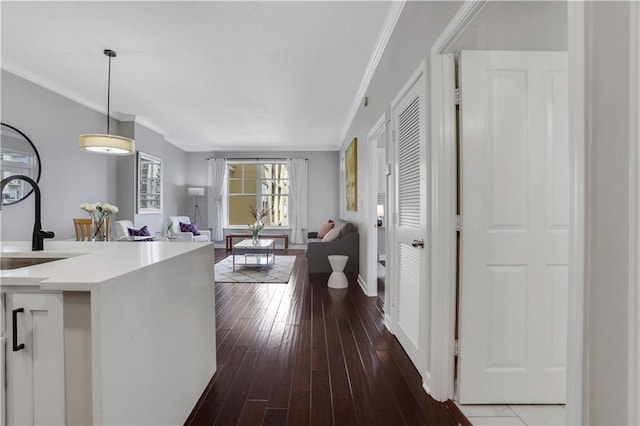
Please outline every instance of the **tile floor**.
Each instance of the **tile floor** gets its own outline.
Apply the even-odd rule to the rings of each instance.
[[[565,405],[463,405],[457,404],[460,409],[473,425],[506,425],[510,426],[521,425],[565,425]]]

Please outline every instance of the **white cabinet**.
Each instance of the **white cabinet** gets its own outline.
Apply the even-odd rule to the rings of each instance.
[[[15,292],[10,291],[6,292],[5,330],[6,390],[6,424],[15,425],[53,424],[60,425],[65,424],[65,400],[63,298],[62,293],[42,292],[28,292],[20,290]]]

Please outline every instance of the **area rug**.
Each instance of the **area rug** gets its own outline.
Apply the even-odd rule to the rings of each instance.
[[[238,283],[288,283],[296,257],[294,256],[280,256],[276,255],[275,262],[269,268],[261,267],[247,267],[240,265],[236,265],[236,272],[233,271],[232,257],[230,256],[215,264],[215,282]]]

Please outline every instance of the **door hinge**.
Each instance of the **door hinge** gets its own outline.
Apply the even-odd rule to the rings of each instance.
[[[459,232],[461,231],[461,217],[460,215],[456,215],[456,231]]]
[[[460,105],[460,90],[461,89],[457,88],[455,90],[455,105]]]
[[[455,341],[454,339],[454,349],[453,347],[454,356],[459,356],[459,342],[457,338]]]
[[[391,163],[387,163],[385,167],[385,174],[386,176],[390,176],[391,174]]]

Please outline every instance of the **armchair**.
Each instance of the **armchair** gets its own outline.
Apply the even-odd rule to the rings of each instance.
[[[172,237],[178,238],[182,241],[189,242],[211,242],[211,234],[209,230],[199,230],[200,234],[201,235],[195,236],[190,232],[180,232],[180,222],[187,224],[191,223],[189,216],[170,216],[169,219],[172,224],[170,235]]]
[[[128,239],[126,238],[130,237],[130,235],[128,229],[130,228],[134,228],[132,221],[128,220],[120,220],[115,222],[115,226],[116,240]]]
[[[168,239],[163,237],[155,237],[151,236],[147,237],[141,236],[132,236],[128,229],[136,229],[132,221],[128,220],[121,220],[115,222],[115,226],[116,240],[123,240],[146,241],[161,241],[168,242]]]

